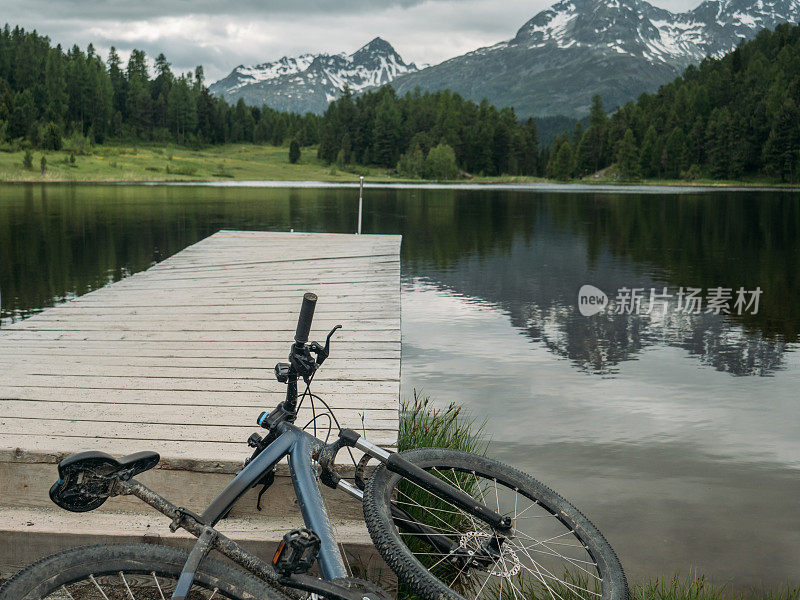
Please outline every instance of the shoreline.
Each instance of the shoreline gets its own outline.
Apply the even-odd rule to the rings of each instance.
[[[800,184],[767,184],[744,182],[711,182],[695,183],[668,181],[619,182],[601,181],[580,181],[560,182],[545,180],[521,181],[493,180],[489,179],[445,181],[396,179],[365,178],[364,188],[376,189],[467,190],[507,191],[537,191],[561,193],[668,193],[672,194],[689,193],[705,193],[721,191],[742,192],[746,191],[761,192],[800,192]],[[359,187],[359,181],[334,180],[256,179],[231,180],[227,179],[91,179],[39,178],[35,179],[0,179],[0,185],[31,185],[124,186],[223,187],[263,188],[331,189],[344,188],[354,189]]]
[[[442,181],[406,178],[389,172],[384,167],[328,164],[318,159],[315,146],[303,147],[299,160],[290,164],[287,147],[241,143],[197,148],[149,143],[100,145],[87,148],[52,151],[35,151],[27,168],[23,166],[24,154],[21,150],[0,152],[0,184],[164,185],[224,187],[294,188],[358,187],[360,175],[365,177],[365,187],[392,189],[454,189],[597,193],[700,193],[712,191],[800,191],[800,184],[786,184],[756,179],[742,181],[701,179],[695,181],[654,179],[637,181],[622,181],[597,174],[565,182],[550,180],[541,177],[511,175],[466,177],[462,179]],[[45,169],[41,174],[35,166],[41,162]]]

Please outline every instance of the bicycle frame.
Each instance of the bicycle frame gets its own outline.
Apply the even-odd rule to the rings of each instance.
[[[401,454],[393,453],[371,443],[352,430],[341,430],[338,441],[328,444],[287,422],[278,425],[274,439],[262,449],[200,515],[175,505],[134,479],[116,481],[110,495],[134,495],[172,519],[171,530],[184,529],[198,538],[183,569],[172,600],[184,600],[189,593],[197,568],[210,550],[215,549],[264,580],[282,586],[312,592],[333,600],[384,600],[379,595],[350,589],[332,582],[348,576],[317,481],[312,459],[320,465],[320,480],[330,487],[342,490],[359,500],[363,498],[361,490],[342,479],[332,468],[336,454],[342,447],[354,447],[379,460],[391,471],[449,499],[469,513],[493,526],[501,534],[511,528],[510,518],[498,515],[466,494],[404,459]],[[271,565],[213,528],[228,513],[235,503],[284,457],[288,457],[292,481],[306,527],[313,530],[321,540],[318,560],[322,578],[301,574],[282,575]],[[430,529],[399,512],[410,530],[423,537],[431,536]]]
[[[327,580],[348,576],[345,568],[343,559],[339,551],[312,465],[312,454],[325,446],[322,442],[310,434],[291,425],[286,424],[278,438],[254,458],[211,503],[200,516],[201,520],[212,527],[225,515],[244,493],[252,487],[284,457],[288,457],[292,482],[306,527],[313,530],[320,537],[321,543],[318,559],[321,575]]]

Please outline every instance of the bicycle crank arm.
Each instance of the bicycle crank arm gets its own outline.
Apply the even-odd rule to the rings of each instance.
[[[355,431],[348,429],[343,429],[339,435],[348,444],[370,455],[386,465],[389,470],[417,484],[424,489],[449,500],[464,511],[485,522],[494,528],[501,531],[510,531],[513,522],[509,516],[504,517],[480,503],[464,492],[440,479],[432,474],[404,459],[401,454],[387,451],[363,438]]]

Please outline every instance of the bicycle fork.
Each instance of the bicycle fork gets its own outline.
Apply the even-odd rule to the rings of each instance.
[[[482,566],[489,564],[499,554],[502,545],[511,531],[513,523],[510,517],[502,516],[480,503],[464,492],[403,458],[400,454],[388,451],[370,442],[353,430],[343,429],[339,435],[341,444],[356,448],[386,465],[387,469],[413,482],[428,491],[450,500],[457,506],[473,516],[489,524],[496,532],[476,551],[468,550],[449,537],[443,535],[437,530],[415,519],[404,510],[395,504],[391,504],[391,513],[394,523],[399,529],[417,536],[444,554],[449,555],[453,563],[462,564],[462,568],[475,564]],[[364,492],[343,479],[337,479],[335,487],[362,501]]]

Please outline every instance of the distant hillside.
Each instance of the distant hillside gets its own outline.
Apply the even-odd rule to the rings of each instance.
[[[378,37],[352,54],[304,54],[298,57],[284,57],[276,61],[248,67],[241,65],[237,67],[227,76],[209,87],[212,94],[234,104],[241,98],[250,106],[266,105],[276,110],[300,113],[311,112],[321,114],[332,100],[339,98],[346,87],[355,92],[378,87],[391,82],[400,75],[417,71],[416,65],[406,63],[388,42]]]
[[[771,31],[763,30],[753,41],[743,44],[721,59],[707,59],[698,67],[690,66],[683,75],[652,94],[643,95],[635,102],[628,103],[607,118],[598,103],[592,112],[588,128],[576,139],[573,132],[566,132],[555,141],[548,170],[550,175],[560,178],[588,174],[613,164],[627,177],[696,178],[733,179],[764,176],[791,183],[800,182],[800,26],[784,24]]]
[[[697,64],[708,55],[719,58],[743,40],[752,39],[759,30],[787,22],[796,23],[800,17],[800,0],[706,0],[693,10],[683,13],[673,13],[641,0],[560,0],[524,24],[513,39],[457,57],[420,71],[400,77],[393,85],[400,95],[417,87],[425,91],[449,89],[477,102],[485,97],[496,106],[512,106],[522,116],[564,115],[581,116],[588,114],[592,96],[599,93],[607,107],[620,105],[644,92],[652,91],[677,76],[690,64]]]

